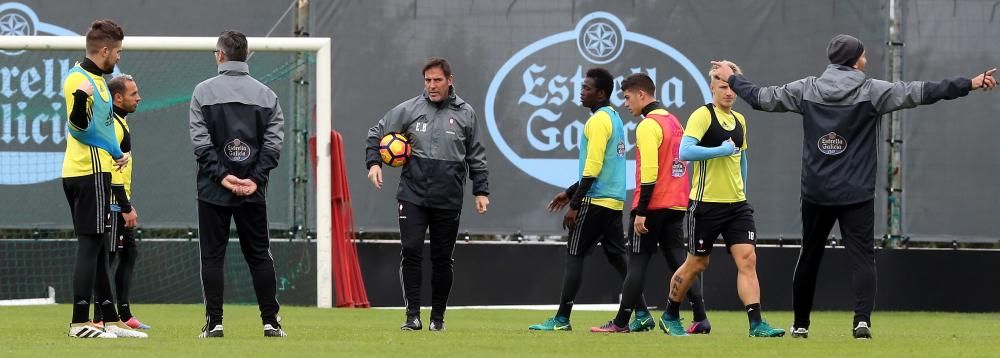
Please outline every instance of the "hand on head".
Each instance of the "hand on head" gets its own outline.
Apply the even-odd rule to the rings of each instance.
[[[715,73],[713,80],[714,79],[722,81],[727,82],[732,75],[737,75],[742,74],[742,72],[738,65],[728,60],[719,60],[717,61],[711,61],[712,67]]]

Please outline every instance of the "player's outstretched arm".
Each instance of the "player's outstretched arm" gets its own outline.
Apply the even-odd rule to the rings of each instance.
[[[751,105],[753,109],[771,112],[788,112],[801,113],[801,105],[803,93],[807,79],[802,79],[780,86],[773,86],[759,87],[744,76],[738,66],[734,63],[724,60],[711,62],[716,70],[718,79],[727,82],[736,94],[744,101]]]
[[[890,82],[878,80],[872,80],[870,95],[878,112],[884,114],[903,109],[911,108],[921,105],[929,105],[941,100],[950,100],[966,96],[971,91],[979,89],[990,90],[997,86],[997,82],[994,76],[995,68],[986,71],[972,78],[958,77],[949,78],[939,81],[910,81]]]

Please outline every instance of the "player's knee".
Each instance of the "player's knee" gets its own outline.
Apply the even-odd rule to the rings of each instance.
[[[755,270],[756,264],[756,255],[754,250],[748,250],[745,252],[741,252],[733,255],[737,260],[737,265],[740,270]]]
[[[703,272],[708,268],[709,264],[709,258],[706,256],[691,256],[685,261],[684,266],[688,266],[688,269],[692,271],[696,274]]]

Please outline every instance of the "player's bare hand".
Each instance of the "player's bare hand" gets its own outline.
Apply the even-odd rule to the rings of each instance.
[[[127,165],[130,159],[130,154],[128,153],[123,153],[123,156],[120,158],[115,160],[115,162],[114,166],[117,171],[121,172]]]
[[[570,200],[569,196],[563,191],[560,191],[550,202],[547,206],[548,211],[553,212],[560,211],[567,206]]]
[[[374,185],[376,189],[381,189],[383,185],[381,166],[377,165],[374,165],[369,168],[369,172],[367,176],[369,180]]]
[[[484,214],[487,212],[489,204],[490,204],[489,197],[484,195],[480,195],[475,197],[476,210],[478,214]]]
[[[138,215],[134,206],[131,211],[127,213],[122,213],[124,220],[124,226],[127,228],[133,228],[137,226],[137,221]]]
[[[638,216],[638,214],[635,218],[634,224],[634,229],[637,234],[644,234],[648,233],[648,230],[645,225],[646,217],[644,216]]]
[[[577,218],[578,213],[578,209],[575,209],[571,207],[564,216],[563,221],[563,228],[568,230],[575,226]]]
[[[81,82],[77,89],[82,91],[84,92],[89,96],[93,94],[93,86],[91,85],[89,80],[86,80]]]
[[[982,88],[984,90],[991,90],[995,88],[998,84],[996,79],[994,75],[997,69],[993,68],[984,72],[984,73],[977,76],[972,79],[972,89],[974,90]]]

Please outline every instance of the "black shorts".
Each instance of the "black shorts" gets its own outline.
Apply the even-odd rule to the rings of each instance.
[[[111,219],[112,223],[109,235],[110,242],[109,249],[112,252],[116,252],[128,248],[135,247],[135,232],[134,228],[126,228],[123,214],[119,211],[112,211]]]
[[[666,209],[659,210],[651,210],[647,212],[645,225],[648,231],[646,234],[641,234],[637,235],[634,231],[635,214],[631,214],[629,229],[629,241],[631,252],[635,254],[655,253],[658,247],[663,249],[684,248],[684,236],[683,227],[685,211]]]
[[[111,193],[110,189],[111,177],[110,173],[104,172],[100,173],[77,177],[63,178],[63,187],[71,212],[74,230],[79,234],[102,234],[106,232],[110,224],[110,210],[109,206]]]
[[[593,204],[585,199],[576,216],[576,225],[569,231],[568,250],[569,255],[586,255],[600,242],[607,253],[626,254],[624,232],[622,226],[622,210],[616,210]]]
[[[689,233],[695,233],[689,236],[688,251],[695,256],[707,256],[711,254],[714,242],[721,234],[728,250],[734,244],[756,244],[756,232],[752,207],[745,201],[733,203],[720,203],[691,201],[689,205]]]

